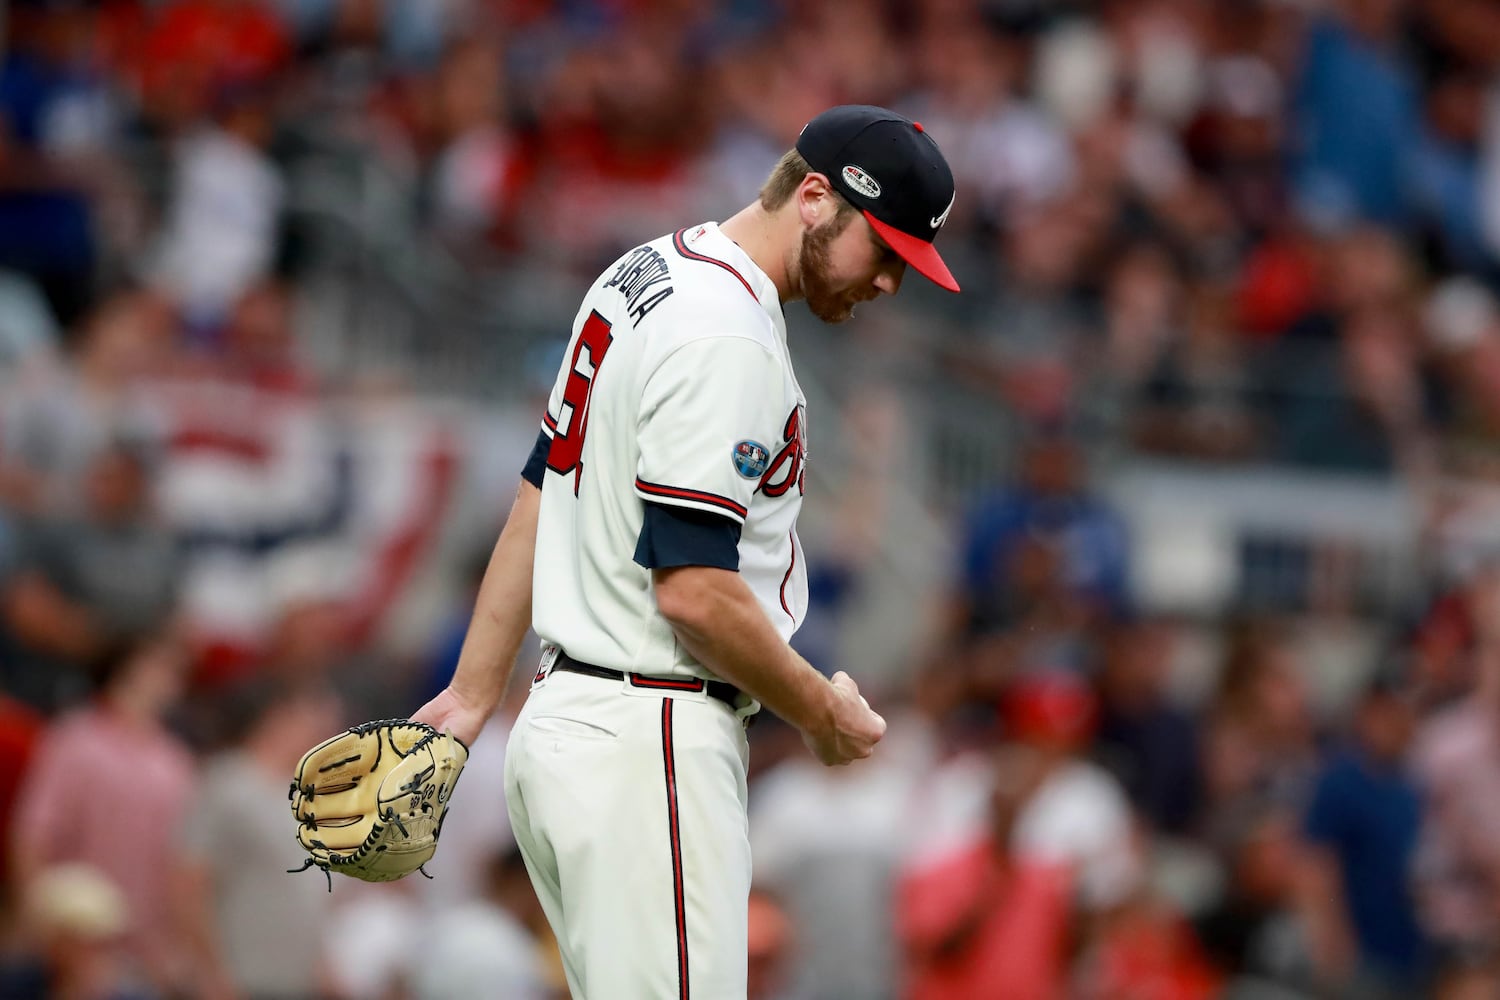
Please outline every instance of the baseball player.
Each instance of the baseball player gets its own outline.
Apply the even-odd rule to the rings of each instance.
[[[541,661],[507,747],[506,786],[509,813],[527,868],[559,942],[570,988],[579,1000],[722,1000],[747,994],[747,901],[752,878],[746,810],[747,721],[763,704],[794,725],[823,764],[844,764],[868,756],[886,728],[844,672],[825,678],[787,645],[807,610],[806,568],[796,529],[808,458],[806,405],[788,354],[782,304],[800,298],[823,321],[840,323],[861,303],[898,290],[908,265],[950,291],[959,287],[932,244],[955,202],[954,181],[940,150],[920,124],[878,107],[843,105],[811,120],[752,204],[722,224],[694,225],[632,249],[602,273],[585,296],[512,511],[494,550],[453,681],[413,717],[470,742],[498,703],[528,625],[543,639]]]

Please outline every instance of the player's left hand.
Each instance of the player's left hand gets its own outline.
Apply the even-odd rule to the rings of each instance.
[[[303,755],[294,772],[289,798],[297,826],[297,840],[310,854],[303,867],[318,867],[326,873],[338,872],[370,882],[393,881],[420,869],[435,851],[452,794],[469,756],[466,746],[452,735],[408,720],[382,720],[356,726],[318,744]]]
[[[412,721],[425,723],[440,732],[449,732],[467,746],[472,746],[493,711],[494,706],[473,703],[449,686],[411,715]]]

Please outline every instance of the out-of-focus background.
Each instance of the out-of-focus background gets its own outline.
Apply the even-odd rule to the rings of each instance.
[[[21,998],[555,998],[563,995],[554,951],[506,831],[500,774],[513,696],[476,747],[432,874],[380,889],[303,872],[284,795],[292,764],[307,746],[349,722],[408,713],[445,682],[583,288],[624,248],[744,206],[806,119],[836,102],[886,103],[922,121],[954,166],[959,198],[939,243],[966,291],[951,297],[911,274],[900,294],[834,330],[787,309],[811,422],[805,541],[815,606],[796,644],[821,670],[849,669],[891,724],[872,761],[822,770],[774,718],[753,728],[751,994],[757,1000],[1488,998],[1500,996],[1500,43],[1500,4],[1476,0],[9,0],[0,26],[0,827],[5,835],[0,995]]]

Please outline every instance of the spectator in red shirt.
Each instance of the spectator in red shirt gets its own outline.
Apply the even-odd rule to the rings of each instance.
[[[897,895],[897,932],[903,946],[906,971],[905,1000],[980,1000],[1002,996],[1012,1000],[1061,1000],[1065,995],[1073,887],[1066,866],[1023,859],[1011,850],[1012,832],[1017,816],[1046,775],[1047,764],[1041,754],[1018,749],[999,766],[991,801],[990,829],[970,844],[902,876]]]
[[[153,637],[126,642],[102,660],[94,679],[97,695],[92,703],[61,716],[42,736],[17,801],[12,841],[14,869],[32,876],[55,865],[74,862],[91,865],[121,889],[127,908],[125,951],[137,967],[158,983],[170,983],[181,952],[173,938],[167,873],[175,854],[175,839],[193,782],[193,761],[187,748],[166,728],[163,719],[180,694],[186,662],[168,642]]]
[[[0,831],[8,832],[11,828],[15,799],[36,745],[44,726],[43,717],[15,699],[0,693]],[[0,851],[0,899],[7,894],[11,885],[12,873],[8,855]]]

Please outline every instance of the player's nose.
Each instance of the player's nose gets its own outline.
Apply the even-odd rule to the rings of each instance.
[[[873,283],[879,291],[889,295],[896,294],[902,282],[906,266],[903,260],[891,266],[882,268],[878,273]]]

